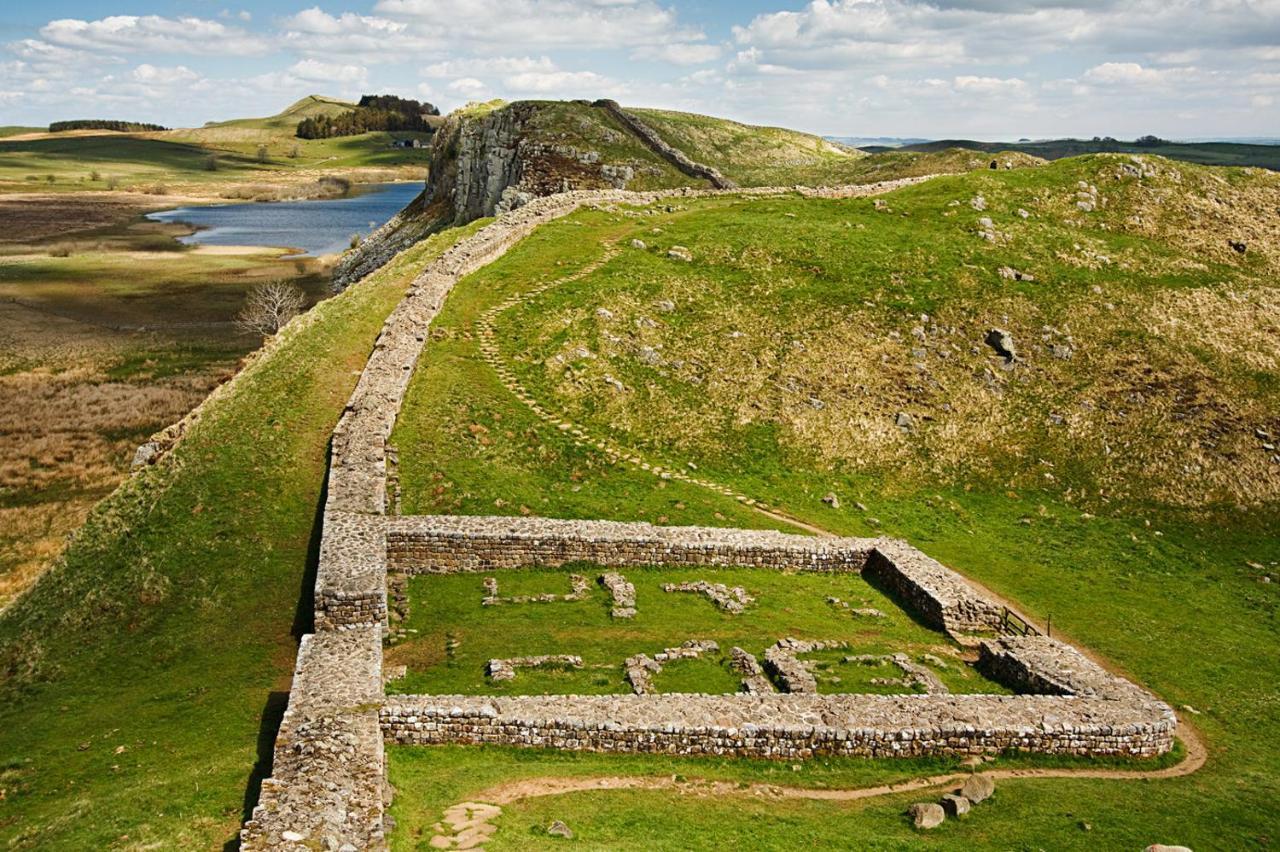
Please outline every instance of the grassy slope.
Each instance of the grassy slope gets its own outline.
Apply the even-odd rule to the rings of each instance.
[[[0,657],[4,679],[0,715],[0,752],[4,757],[0,842],[16,848],[215,847],[233,837],[243,816],[245,792],[255,760],[269,753],[272,723],[282,710],[297,634],[308,628],[308,591],[329,435],[382,322],[421,263],[453,240],[456,231],[427,240],[360,286],[317,307],[236,381],[234,392],[207,407],[197,427],[168,461],[134,478],[98,507],[57,568],[0,618]]]
[[[1261,847],[1277,834],[1274,810],[1280,759],[1272,734],[1280,727],[1275,698],[1276,586],[1259,582],[1280,560],[1274,501],[1247,508],[1181,507],[1150,497],[1159,487],[1144,480],[1141,492],[1083,513],[1077,496],[1047,482],[1030,465],[1005,459],[995,476],[965,480],[817,460],[771,429],[739,424],[704,432],[700,419],[661,410],[657,391],[641,397],[650,416],[620,420],[553,390],[564,368],[545,371],[543,358],[584,341],[577,332],[605,304],[627,323],[666,294],[693,299],[709,282],[698,258],[719,265],[736,256],[716,244],[746,242],[759,262],[771,264],[771,281],[818,288],[836,315],[867,299],[896,320],[943,309],[950,294],[990,301],[983,288],[1012,289],[1050,305],[1077,292],[1058,280],[1078,278],[1086,293],[1095,275],[1119,289],[1203,288],[1232,275],[1247,283],[1255,258],[1234,272],[1213,244],[1144,245],[1146,262],[1102,271],[1063,267],[1040,289],[997,283],[996,265],[1023,260],[993,248],[979,259],[981,275],[956,291],[953,277],[890,269],[837,272],[820,234],[803,226],[806,215],[837,225],[847,217],[879,216],[894,236],[872,260],[890,265],[916,240],[961,258],[986,246],[966,225],[955,248],[931,233],[899,234],[913,219],[876,212],[866,200],[834,203],[756,202],[763,214],[753,224],[749,204],[732,211],[714,201],[639,220],[586,211],[537,236],[458,289],[445,310],[453,325],[416,377],[399,427],[406,511],[512,512],[519,503],[541,515],[664,519],[672,523],[732,523],[733,507],[682,497],[675,512],[672,489],[560,446],[491,380],[467,337],[468,318],[517,289],[564,274],[599,253],[602,239],[678,242],[694,248],[694,269],[659,273],[629,255],[498,327],[507,354],[530,387],[553,407],[577,410],[593,434],[611,434],[647,453],[680,443],[703,472],[841,533],[898,535],[1017,601],[1033,615],[1100,652],[1175,705],[1196,708],[1185,713],[1209,741],[1210,763],[1193,777],[1154,782],[1071,780],[1004,782],[996,806],[942,830],[938,839],[958,847],[1130,848],[1157,841],[1207,848]],[[616,792],[553,798],[510,808],[492,848],[537,844],[537,828],[553,817],[567,820],[590,846],[637,845],[701,849],[732,840],[741,826],[750,824],[760,847],[866,840],[893,849],[914,837],[900,814],[908,797],[848,805],[770,804],[761,811],[733,800],[674,799],[663,793]],[[456,750],[393,750],[400,848],[412,848],[443,807],[475,793],[486,776],[556,774],[567,759],[552,755]],[[982,190],[997,198],[997,185],[1041,192],[1065,221],[1076,179],[1098,164],[1088,159],[1030,172],[970,175],[896,193],[889,205],[919,217]],[[596,760],[595,772],[671,772],[669,762]],[[1251,373],[1224,373],[1230,385],[1265,401],[1275,386]],[[1169,276],[1168,251],[1214,258],[1207,269]],[[1135,248],[1134,237],[1092,230],[1086,222],[1074,239],[1117,241],[1117,256]],[[1105,463],[1087,455],[1075,476],[1105,475]],[[749,298],[727,309],[750,332]],[[831,510],[817,499],[832,488],[843,496],[843,509]],[[1000,227],[1010,227],[1015,196],[1000,204]],[[716,771],[749,775],[752,765],[728,763]],[[1014,490],[999,480],[1001,473],[1025,478]],[[653,374],[635,385],[662,388],[665,380]],[[704,357],[715,362],[727,347],[705,348]],[[791,237],[784,234],[790,212],[800,221]],[[876,778],[897,772],[892,766],[867,769]],[[610,399],[592,385],[586,401]],[[628,492],[649,500],[622,502]]]
[[[277,174],[313,169],[335,170],[368,167],[425,166],[425,151],[389,148],[390,140],[426,136],[414,133],[371,133],[325,140],[298,140],[293,133],[299,121],[311,115],[345,111],[351,104],[310,95],[275,116],[219,122],[200,128],[133,134],[113,133],[67,136],[55,134],[32,140],[0,141],[0,191],[75,191],[107,189],[107,179],[114,178],[121,188],[174,183],[195,189],[202,185],[249,179],[266,180]],[[206,167],[211,154],[218,157],[218,170],[212,171]],[[258,162],[258,147],[266,145],[268,161]],[[90,180],[91,172],[98,172],[99,180]]]
[[[633,112],[653,128],[667,143],[682,151],[694,161],[714,166],[726,176],[744,186],[761,186],[801,184],[812,185],[840,182],[839,176],[865,155],[859,151],[832,143],[819,137],[780,128],[750,126],[731,121],[694,114],[650,109],[638,109]]]

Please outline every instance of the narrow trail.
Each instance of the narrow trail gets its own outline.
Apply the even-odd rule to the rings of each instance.
[[[678,781],[670,776],[604,776],[582,777],[543,776],[498,784],[474,794],[472,800],[452,807],[449,816],[465,812],[470,819],[465,824],[446,818],[446,823],[459,829],[479,829],[474,834],[438,835],[432,845],[441,848],[476,848],[496,830],[490,821],[502,813],[498,807],[525,799],[591,791],[662,790],[697,796],[733,796],[834,801],[854,801],[915,791],[929,791],[959,784],[972,773],[965,771],[920,777],[895,783],[840,789],[820,789],[764,784],[741,786],[736,782],[697,780]],[[592,437],[581,426],[547,409],[521,384],[514,371],[504,361],[498,348],[495,322],[501,314],[556,287],[588,277],[620,254],[617,242],[609,242],[602,256],[575,272],[509,298],[487,309],[478,320],[481,357],[494,370],[503,385],[541,420],[570,435],[577,446],[594,448],[615,463],[627,464],[665,480],[673,480],[700,487],[732,499],[773,520],[822,537],[836,537],[834,532],[801,520],[731,488],[673,466],[653,462],[609,439]],[[1121,780],[1166,779],[1192,775],[1205,765],[1209,754],[1197,731],[1180,717],[1178,735],[1185,748],[1185,757],[1175,765],[1150,770],[1095,768],[995,768],[982,773],[996,780],[1072,778]],[[1024,618],[1018,608],[985,586],[966,578],[972,585]],[[1074,646],[1106,669],[1116,671],[1115,666],[1078,643]]]
[[[762,799],[849,802],[914,792],[939,792],[962,784],[973,772],[960,771],[908,779],[901,782],[839,789],[813,788],[756,783],[743,786],[736,782],[701,779],[677,780],[676,776],[541,776],[506,782],[481,790],[465,802],[449,807],[430,844],[434,848],[480,848],[498,830],[493,821],[502,813],[501,807],[528,799],[588,792],[615,791],[665,791],[702,798],[730,796]],[[1195,731],[1184,724],[1180,732],[1187,754],[1178,764],[1153,770],[1033,768],[983,770],[982,774],[994,780],[1053,779],[1092,779],[1125,780],[1164,779],[1187,776],[1199,770],[1207,760],[1207,751]]]
[[[613,462],[626,464],[664,480],[672,480],[704,488],[734,500],[775,521],[801,529],[818,536],[833,537],[834,533],[791,516],[748,495],[708,479],[693,475],[676,466],[653,462],[609,439],[592,437],[580,426],[547,409],[521,384],[515,373],[503,360],[497,344],[497,335],[494,324],[501,314],[554,288],[583,279],[597,271],[620,254],[617,242],[608,242],[602,256],[573,273],[510,297],[484,311],[477,323],[480,336],[479,346],[482,360],[494,370],[503,386],[543,421],[570,435],[575,446],[595,448]]]

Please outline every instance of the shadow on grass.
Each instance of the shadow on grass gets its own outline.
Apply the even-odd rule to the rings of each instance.
[[[259,800],[262,784],[272,773],[275,742],[288,704],[289,691],[274,690],[269,693],[261,715],[256,750],[256,760],[248,778],[242,805],[241,824],[248,820]],[[296,643],[305,635],[314,632],[314,592],[323,528],[324,509],[327,499],[328,474],[326,465],[326,474],[314,513],[305,568],[301,579],[298,599],[290,631]],[[241,847],[238,832],[236,836],[226,842],[223,847],[224,852],[233,852]]]

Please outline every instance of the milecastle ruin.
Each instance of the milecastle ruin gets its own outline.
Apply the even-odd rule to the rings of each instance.
[[[1155,756],[1171,750],[1176,722],[1171,708],[1134,684],[1101,668],[1071,646],[1033,632],[1008,633],[1008,609],[956,573],[901,540],[826,538],[763,531],[512,517],[397,516],[388,512],[387,443],[430,324],[457,281],[496,259],[537,227],[586,205],[645,205],[660,199],[732,192],[762,195],[796,190],[756,189],[637,193],[615,190],[571,192],[533,200],[463,240],[425,268],[385,324],[334,435],[315,591],[315,630],[299,646],[290,699],[276,740],[272,776],[263,782],[259,803],[242,832],[243,849],[384,849],[385,744],[479,743],[598,751],[794,759],[822,755],[892,756],[977,755],[1012,749],[1067,755]],[[749,691],[726,695],[651,694],[575,696],[385,695],[382,642],[388,619],[388,575],[493,573],[535,566],[552,567],[585,562],[607,567],[621,617],[635,610],[634,591],[620,574],[629,566],[706,566],[831,573],[861,573],[892,594],[920,620],[979,651],[979,669],[1020,694],[824,694],[771,692],[757,660],[734,648]],[[849,197],[889,191],[914,180],[822,191],[826,196]]]

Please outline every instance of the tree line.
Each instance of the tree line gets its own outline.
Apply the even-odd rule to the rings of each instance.
[[[113,120],[70,120],[51,123],[48,128],[49,132],[59,132],[77,130],[105,130],[125,132],[160,131],[170,129],[161,125],[148,123]]]
[[[439,115],[439,110],[430,103],[389,95],[364,95],[355,109],[336,115],[321,114],[303,119],[297,126],[296,136],[305,139],[320,139],[361,134],[376,131],[408,131],[429,132],[431,128],[426,119]]]

